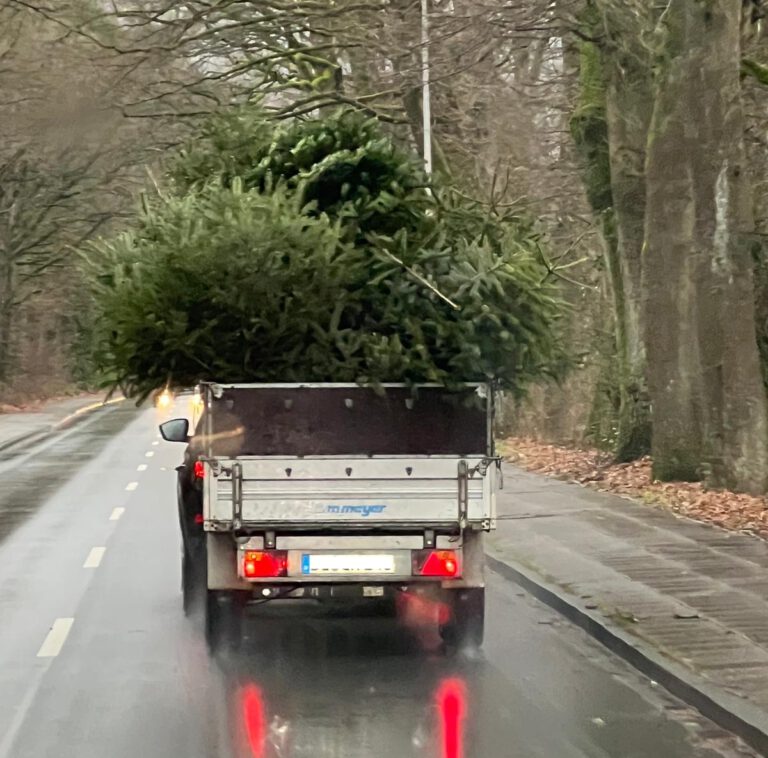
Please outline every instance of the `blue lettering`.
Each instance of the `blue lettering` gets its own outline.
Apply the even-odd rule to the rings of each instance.
[[[387,507],[386,505],[328,505],[326,509],[328,513],[339,514],[355,514],[367,517],[373,514],[380,514],[384,512]]]

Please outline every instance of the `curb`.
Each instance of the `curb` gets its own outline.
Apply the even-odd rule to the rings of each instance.
[[[753,704],[713,686],[701,677],[647,645],[636,637],[609,623],[603,618],[584,609],[558,587],[518,564],[505,562],[486,553],[486,562],[490,569],[513,581],[539,600],[568,619],[643,674],[658,683],[674,695],[695,708],[720,727],[735,734],[761,754],[768,755],[768,714]]]
[[[85,416],[95,411],[124,401],[124,396],[104,401],[96,402],[78,409],[61,419],[42,428],[27,432],[0,444],[0,452],[12,451],[16,446],[27,446],[43,440],[58,431],[68,428]]]
[[[83,415],[91,413],[96,410],[122,402],[127,399],[122,396],[103,401],[98,401],[78,409],[52,425],[52,431],[57,431],[66,428],[71,425]]]

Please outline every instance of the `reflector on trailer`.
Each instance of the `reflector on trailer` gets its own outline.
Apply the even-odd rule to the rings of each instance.
[[[194,462],[194,476],[200,479],[204,478],[205,472],[204,462],[198,460]]]
[[[460,561],[455,551],[451,550],[423,550],[413,552],[413,573],[416,575],[438,577],[455,577],[460,575]]]
[[[256,578],[285,576],[287,573],[288,562],[287,557],[287,551],[256,551],[248,550],[244,552],[242,562],[242,575],[249,579]]]

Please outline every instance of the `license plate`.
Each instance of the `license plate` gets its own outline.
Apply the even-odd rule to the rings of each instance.
[[[302,575],[330,574],[393,574],[395,570],[394,556],[390,554],[319,554],[302,554]]]

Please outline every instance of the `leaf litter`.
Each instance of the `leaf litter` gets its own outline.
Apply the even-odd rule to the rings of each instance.
[[[652,462],[649,456],[629,463],[614,463],[609,453],[591,448],[576,448],[545,443],[528,438],[511,437],[504,440],[500,446],[501,454],[510,462],[528,471],[586,486],[596,490],[630,498],[652,506],[665,508],[679,515],[715,525],[728,530],[747,532],[768,540],[768,498],[708,488],[703,483],[675,482],[659,482],[652,478]]]

